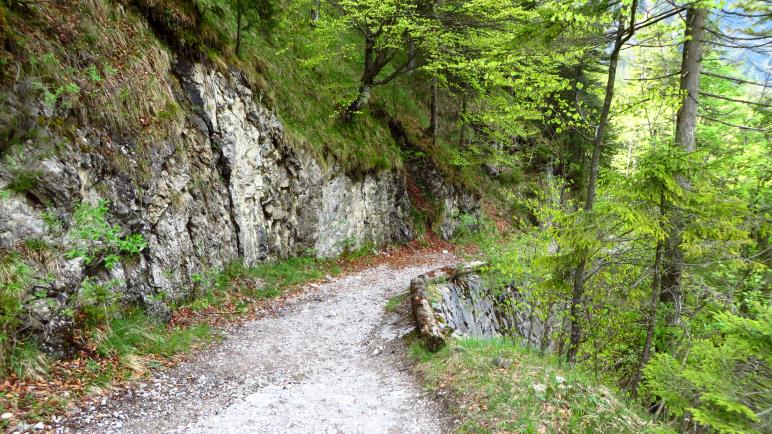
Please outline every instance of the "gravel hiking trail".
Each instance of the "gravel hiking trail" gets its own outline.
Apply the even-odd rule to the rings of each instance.
[[[458,257],[444,252],[418,255],[400,264],[375,266],[321,283],[307,285],[301,294],[279,308],[274,314],[251,321],[227,331],[223,341],[199,352],[172,369],[157,372],[121,395],[101,402],[73,415],[57,428],[58,432],[139,433],[148,434],[161,432],[200,433],[439,433],[452,431],[452,424],[441,405],[422,389],[407,365],[401,337],[414,327],[407,314],[391,314],[384,311],[388,298],[406,291],[412,278],[428,271],[457,263]]]

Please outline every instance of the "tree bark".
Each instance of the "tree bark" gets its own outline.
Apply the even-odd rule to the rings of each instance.
[[[660,296],[661,278],[661,264],[663,247],[663,243],[661,240],[656,243],[655,258],[653,266],[653,272],[650,305],[647,320],[646,337],[640,360],[635,373],[630,383],[630,389],[631,395],[635,398],[637,395],[639,385],[642,378],[642,373],[643,369],[650,359],[654,333],[657,321],[657,310]]]
[[[242,6],[240,2],[237,5],[237,25],[236,46],[235,51],[237,56],[239,56],[241,51],[241,36],[242,24],[241,26],[242,20]]]
[[[434,352],[445,346],[446,340],[434,316],[434,311],[429,300],[429,296],[427,289],[430,279],[426,276],[422,275],[413,279],[410,284],[411,305],[417,329],[425,344],[428,350]]]
[[[461,122],[459,134],[459,143],[458,147],[462,150],[466,148],[466,120],[468,100],[467,92],[465,90],[462,95],[461,118]]]
[[[314,0],[311,17],[312,24],[314,25],[318,22],[319,18],[320,10],[320,0]]]
[[[357,97],[347,106],[342,114],[342,118],[343,122],[349,122],[353,120],[354,114],[364,108],[368,102],[374,84],[373,80],[375,76],[379,71],[374,71],[374,64],[377,60],[374,55],[375,47],[375,40],[371,37],[365,36],[363,73],[360,82],[360,86],[358,90]]]
[[[413,316],[417,329],[428,350],[433,352],[438,350],[446,344],[446,337],[435,317],[435,313],[430,301],[429,286],[434,283],[455,279],[461,275],[471,273],[480,269],[485,263],[478,261],[462,264],[453,269],[446,268],[435,270],[412,279],[410,283],[410,297]]]
[[[430,119],[430,132],[432,139],[432,143],[436,145],[438,129],[438,98],[439,100],[438,80],[436,75],[432,77],[431,84],[431,96]],[[432,2],[431,15],[436,17],[436,11],[440,0],[436,0]]]
[[[600,166],[600,159],[606,130],[608,126],[610,109],[613,100],[617,67],[622,46],[631,38],[635,30],[635,15],[637,8],[637,0],[633,0],[630,10],[630,27],[626,29],[621,17],[614,45],[611,52],[604,100],[594,138],[593,151],[590,166],[590,173],[587,188],[587,194],[584,209],[586,213],[592,210],[596,199],[596,187]],[[571,363],[575,361],[581,339],[581,326],[579,316],[584,299],[585,270],[587,262],[587,252],[580,252],[580,259],[574,272],[573,284],[570,309],[570,341],[566,359]]]
[[[359,88],[357,96],[346,108],[343,114],[343,121],[348,122],[352,121],[355,113],[359,111],[366,106],[369,101],[372,89],[372,83],[362,83]]]
[[[683,94],[681,105],[677,113],[675,141],[685,152],[693,152],[696,148],[696,125],[703,52],[703,35],[707,13],[706,9],[690,7],[687,11],[684,48],[682,57],[680,87]],[[664,265],[662,280],[661,300],[671,306],[671,312],[668,319],[671,324],[678,324],[680,320],[682,305],[681,283],[683,271],[683,252],[680,245],[682,240],[681,234],[684,224],[684,216],[676,209],[672,209],[670,217],[670,224],[671,230],[665,245]],[[677,181],[681,187],[688,190],[691,186],[686,174],[677,174]]]
[[[432,143],[436,144],[438,128],[438,85],[437,78],[433,76],[431,83],[431,105],[430,128],[429,128],[432,139]]]
[[[543,323],[543,327],[542,334],[540,338],[540,353],[544,354],[549,344],[549,340],[551,319],[551,314],[554,302],[551,302],[547,305],[545,318]]]

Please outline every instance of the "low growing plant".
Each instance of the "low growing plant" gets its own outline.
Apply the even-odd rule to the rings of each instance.
[[[106,268],[111,269],[119,262],[120,254],[137,254],[147,246],[147,242],[141,234],[120,235],[123,231],[120,226],[110,224],[106,219],[107,209],[107,201],[100,200],[96,206],[84,202],[77,206],[73,216],[73,226],[68,236],[77,245],[66,252],[66,258],[83,258],[87,266],[102,259]]]

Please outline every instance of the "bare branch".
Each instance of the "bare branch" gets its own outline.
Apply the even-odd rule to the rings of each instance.
[[[701,118],[709,121],[744,130],[754,131],[767,133],[772,132],[772,130],[760,128],[734,124],[726,122],[713,118],[702,115],[700,115]]]
[[[720,95],[710,93],[701,91],[700,93],[702,96],[719,99],[739,103],[757,105],[763,107],[768,108],[772,107],[772,104],[769,104],[761,102],[752,101],[737,99]]]

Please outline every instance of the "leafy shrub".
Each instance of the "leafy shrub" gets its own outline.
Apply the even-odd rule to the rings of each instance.
[[[142,234],[133,234],[121,236],[122,228],[117,225],[112,225],[106,221],[107,207],[107,202],[103,200],[94,206],[84,202],[77,207],[73,216],[73,225],[70,236],[77,246],[69,250],[66,255],[67,258],[83,258],[87,265],[103,259],[105,266],[109,269],[113,268],[119,261],[119,254],[123,253],[134,254],[138,253],[148,245]]]
[[[67,249],[59,243],[53,244],[41,239],[30,239],[25,241],[22,253],[16,252],[0,255],[0,375],[12,371],[21,377],[39,377],[45,370],[45,359],[28,333],[22,330],[22,319],[25,309],[25,300],[46,297],[47,293],[44,284],[32,295],[32,287],[44,276],[43,270],[33,266],[29,255],[38,256],[41,251],[53,253]],[[123,231],[120,226],[110,224],[106,221],[107,203],[102,200],[96,207],[82,202],[75,210],[71,230],[63,240],[72,242],[76,245],[65,252],[65,258],[84,258],[86,265],[102,262],[108,268],[114,267],[122,254],[137,254],[148,244],[140,234],[121,235]],[[76,318],[80,324],[93,331],[108,328],[110,323],[123,316],[125,310],[120,304],[120,293],[114,289],[121,284],[116,280],[103,281],[92,278],[87,278],[82,281],[80,290],[75,298],[61,309],[61,313]],[[51,231],[56,232],[62,228],[58,219],[49,213],[43,216]],[[57,305],[56,301],[49,300],[53,305]]]
[[[90,278],[86,278],[82,283],[81,289],[78,295],[77,302],[79,311],[83,313],[88,324],[93,326],[106,323],[115,318],[120,316],[120,294],[113,289],[121,283],[114,279],[107,282],[100,282]]]
[[[7,152],[2,161],[9,172],[11,176],[9,182],[5,188],[8,190],[19,193],[25,193],[32,189],[37,184],[38,180],[39,172],[28,168],[29,157],[22,146],[16,144]]]
[[[723,433],[768,432],[772,431],[772,420],[761,415],[772,407],[772,308],[765,306],[753,317],[742,317],[727,311],[716,313],[710,328],[714,333],[710,336],[693,342],[687,355],[680,361],[667,353],[658,353],[645,368],[646,386],[650,393],[660,397],[669,410],[677,416],[683,416],[688,411],[695,422]]]

